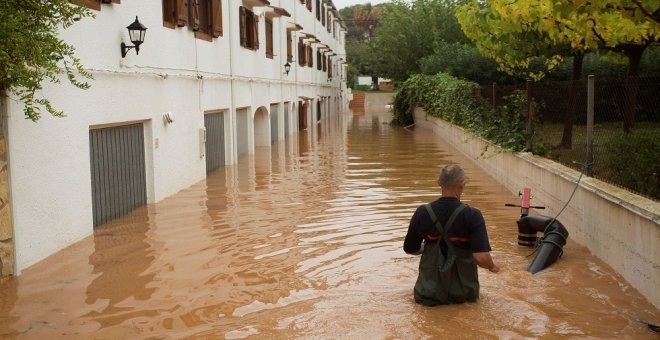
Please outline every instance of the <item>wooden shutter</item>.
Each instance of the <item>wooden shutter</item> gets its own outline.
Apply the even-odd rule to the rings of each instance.
[[[327,62],[326,57],[322,57],[322,70],[325,71],[327,70]]]
[[[316,0],[316,16],[317,20],[321,21],[321,15],[320,4],[320,0]]]
[[[328,61],[327,59],[328,67],[328,77],[331,77],[332,75],[332,61],[330,56],[327,57]]]
[[[322,56],[320,51],[318,49],[316,53],[317,61],[317,70],[321,70],[322,66],[323,62],[322,64],[321,58]]]
[[[197,0],[190,0],[190,7],[189,5],[190,11],[189,10],[190,16],[190,28],[194,31],[198,31],[200,28],[199,7],[199,1]]]
[[[327,32],[330,33],[332,29],[331,27],[332,25],[332,18],[330,12],[328,12],[327,15]]]
[[[274,53],[273,48],[273,25],[272,20],[268,19],[265,19],[266,49],[266,56],[270,58],[273,58]]]
[[[305,66],[305,46],[304,46],[302,38],[300,40],[299,38],[298,49],[298,57],[299,65],[304,66]]]
[[[112,3],[120,4],[121,2],[121,0],[112,0]]]
[[[313,56],[313,51],[311,46],[307,46],[307,53],[308,65],[309,67],[313,67],[314,63]]]
[[[311,13],[312,9],[312,0],[306,0],[306,6],[307,8]]]
[[[183,27],[187,24],[188,16],[187,6],[188,2],[187,0],[175,0],[175,5],[174,14],[177,20],[177,24],[179,27]]]
[[[293,60],[292,47],[292,35],[291,31],[287,30],[287,62],[291,62]]]
[[[213,0],[211,5],[212,9],[211,19],[212,23],[212,33],[213,37],[219,37],[223,35],[222,7],[222,0]]]
[[[323,27],[324,26],[326,25],[326,10],[324,6],[322,6],[321,17]]]
[[[246,10],[242,5],[239,9],[240,23],[240,45],[244,47],[246,47],[247,41],[247,21]]]
[[[101,6],[101,0],[84,0],[83,4],[84,4],[85,7],[95,10],[99,10],[100,12]]]
[[[252,23],[253,21],[253,39],[254,45],[253,47],[255,50],[259,48],[259,44],[258,25],[258,16],[254,14],[252,14],[253,19]]]

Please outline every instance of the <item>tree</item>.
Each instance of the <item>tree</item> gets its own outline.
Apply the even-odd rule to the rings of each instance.
[[[350,80],[354,75],[367,74],[372,76],[372,82],[377,90],[379,74],[375,73],[375,69],[371,65],[375,61],[372,55],[373,51],[371,44],[371,38],[376,27],[383,12],[382,5],[373,6],[369,3],[365,5],[355,5],[341,9],[340,12],[347,26],[346,46],[347,58],[350,63],[348,70]]]
[[[73,47],[57,37],[57,29],[66,29],[82,18],[92,16],[92,12],[84,7],[75,5],[67,0],[34,1],[18,0],[2,0],[0,4],[0,97],[4,97],[8,93],[15,95],[25,105],[24,112],[27,119],[37,121],[41,116],[42,108],[54,116],[63,117],[63,112],[55,109],[47,98],[41,98],[36,95],[43,88],[42,82],[60,83],[62,75],[66,75],[70,83],[79,88],[86,89],[91,85],[83,81],[79,81],[77,77],[91,78],[91,74],[84,70],[79,59],[75,57]]]
[[[420,61],[420,66],[422,73],[429,75],[434,75],[440,72],[449,74],[457,78],[466,79],[481,84],[491,84],[495,82],[499,84],[510,82],[510,78],[504,73],[497,70],[498,66],[495,61],[481,54],[475,45],[471,44],[457,42],[453,43],[448,43],[440,41],[435,44],[433,54],[423,57]]]
[[[623,53],[628,59],[624,115],[624,132],[629,133],[634,129],[636,100],[639,84],[639,69],[643,54],[647,47],[660,43],[660,3],[656,0],[594,0],[590,1],[570,0],[558,2],[550,0],[527,0],[510,2],[493,1],[493,9],[502,16],[531,26],[540,32],[544,32],[552,41],[559,42],[568,41],[572,48],[587,50],[601,49]]]
[[[483,4],[474,2],[463,6],[457,10],[457,16],[464,31],[477,45],[484,55],[493,58],[498,64],[500,69],[511,75],[527,79],[540,80],[550,71],[560,64],[563,57],[572,57],[573,63],[571,81],[571,87],[569,91],[568,109],[563,112],[564,128],[560,147],[567,149],[572,148],[572,132],[577,110],[577,100],[585,47],[573,48],[568,40],[552,39],[549,33],[538,29],[537,20],[534,16],[526,16],[521,13],[524,8],[519,9],[518,4],[499,0],[493,0]],[[545,64],[544,69],[534,70],[530,68],[533,62],[539,58],[543,59]],[[532,0],[526,3],[531,6]]]
[[[432,54],[437,41],[444,41],[448,43],[461,42],[468,42],[459,25],[454,15],[454,9],[463,1],[441,0],[416,0],[409,3],[401,0],[395,0],[383,7],[384,11],[374,36],[373,41],[378,60],[372,65],[379,73],[396,81],[401,81],[406,79],[412,74],[420,72],[420,59]]]

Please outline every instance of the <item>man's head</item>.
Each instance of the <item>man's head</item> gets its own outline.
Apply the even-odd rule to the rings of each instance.
[[[465,173],[463,169],[460,165],[455,164],[451,164],[446,166],[442,168],[439,174],[438,183],[442,188],[443,192],[449,191],[453,191],[458,190],[460,195],[465,184]]]

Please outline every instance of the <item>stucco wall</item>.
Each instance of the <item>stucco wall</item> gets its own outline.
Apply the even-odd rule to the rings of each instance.
[[[204,113],[225,112],[226,164],[237,163],[238,138],[236,130],[238,108],[245,108],[248,113],[244,128],[249,134],[245,143],[246,154],[254,154],[254,114],[260,106],[269,109],[272,104],[298,103],[300,96],[311,98],[310,108],[322,97],[339,97],[347,93],[341,74],[334,74],[330,82],[326,72],[317,70],[315,58],[313,67],[303,67],[294,62],[288,75],[284,74],[283,66],[286,62],[286,28],[295,22],[305,29],[294,33],[294,60],[297,60],[297,40],[302,32],[312,34],[333,50],[333,71],[344,70],[339,59],[345,56],[343,31],[335,37],[297,0],[274,0],[271,5],[285,8],[292,16],[273,19],[273,59],[267,58],[265,48],[265,7],[251,7],[258,2],[238,1],[223,1],[223,35],[210,41],[195,38],[195,33],[187,27],[168,28],[163,26],[162,1],[124,1],[119,4],[102,4],[95,18],[85,18],[59,34],[64,40],[74,46],[83,65],[93,76],[90,90],[81,90],[71,86],[64,77],[61,84],[46,84],[37,96],[50,99],[56,108],[65,112],[66,118],[53,118],[46,112],[37,124],[25,119],[20,99],[10,97],[7,102],[6,124],[15,253],[14,265],[17,273],[53,253],[91,234],[93,230],[91,188],[89,129],[139,122],[144,124],[147,202],[156,202],[205,178],[205,160],[200,154],[200,131],[204,126]],[[240,47],[240,23],[238,11],[240,6],[250,7],[259,18],[260,47],[255,50]],[[136,17],[148,28],[138,56],[133,49],[122,59],[120,52],[121,41],[130,44],[126,28]],[[297,111],[291,109],[289,134],[297,130]],[[164,124],[163,115],[169,111],[174,119],[172,123]],[[271,130],[263,124],[262,140],[267,141]],[[270,124],[267,111],[259,122]],[[348,104],[346,98],[335,110]],[[0,239],[10,233],[0,231]],[[312,45],[315,56],[318,45]],[[278,133],[278,139],[284,138],[284,133]]]
[[[606,262],[652,303],[660,309],[660,234],[660,204],[590,177],[582,177],[580,184],[572,200],[559,218],[570,232],[569,240],[585,245],[592,253]],[[527,153],[512,154],[501,150],[453,125],[434,117],[427,116],[423,110],[418,108],[414,114],[416,128],[424,128],[431,129],[457,149],[465,154],[513,193],[518,193],[524,187],[531,187],[534,199],[532,204],[546,206],[545,215],[555,216],[564,205],[573,191],[580,173],[555,162]]]

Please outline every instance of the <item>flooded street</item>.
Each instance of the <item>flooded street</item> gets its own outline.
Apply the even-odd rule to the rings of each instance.
[[[518,198],[429,131],[390,127],[390,115],[384,109],[353,115],[336,115],[323,120],[312,133],[296,134],[239,162],[209,174],[208,179],[154,205],[146,206],[95,230],[93,235],[0,284],[0,334],[3,338],[44,339],[329,338],[356,339],[484,338],[563,337],[659,339],[638,320],[660,323],[660,312],[603,262],[569,239],[562,259],[535,277],[526,272],[530,250],[517,245],[518,208],[505,208],[504,203],[518,203]],[[414,303],[412,293],[420,257],[406,255],[401,248],[410,218],[416,207],[440,196],[435,180],[440,167],[451,162],[464,164],[469,180],[462,200],[483,211],[495,259],[503,269],[496,275],[480,268],[481,298],[478,303],[428,308]]]

